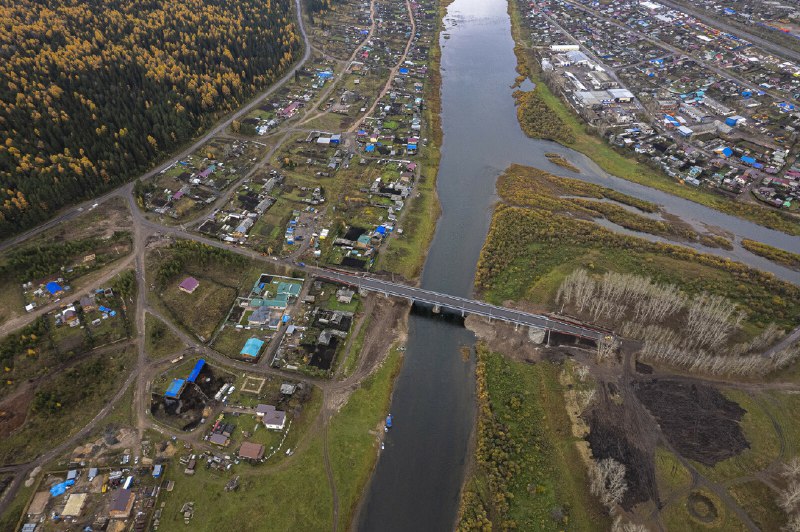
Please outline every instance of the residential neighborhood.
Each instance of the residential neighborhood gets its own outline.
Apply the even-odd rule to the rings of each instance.
[[[626,1],[603,5],[568,0],[532,1],[526,19],[547,84],[562,95],[589,125],[618,149],[632,154],[675,179],[692,186],[714,189],[747,201],[757,201],[778,209],[796,210],[800,180],[795,161],[797,154],[797,130],[800,124],[796,95],[800,88],[800,63],[789,62],[737,36],[714,29],[690,15],[654,1]]]

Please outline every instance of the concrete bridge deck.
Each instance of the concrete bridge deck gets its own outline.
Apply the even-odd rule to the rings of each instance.
[[[350,274],[337,271],[312,269],[315,276],[350,285],[365,290],[407,299],[411,301],[451,310],[466,315],[472,314],[503,321],[518,325],[538,328],[594,341],[598,341],[609,333],[603,331],[556,319],[543,315],[529,313],[474,300],[409,286],[372,277]]]

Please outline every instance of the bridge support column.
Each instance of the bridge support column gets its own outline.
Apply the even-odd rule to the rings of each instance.
[[[464,316],[465,318],[465,311],[462,307],[461,312],[462,319]]]
[[[432,312],[435,314],[439,314],[441,311],[441,306],[437,304],[433,306]]]
[[[519,323],[515,323],[515,331],[517,331],[519,326]]]

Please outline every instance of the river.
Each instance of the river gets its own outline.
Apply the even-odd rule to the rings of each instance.
[[[786,235],[655,190],[610,176],[583,155],[550,142],[528,139],[517,122],[511,86],[517,73],[506,0],[456,0],[448,9],[442,34],[442,124],[444,135],[437,186],[442,212],[421,279],[424,288],[466,297],[472,293],[476,263],[487,233],[495,195],[495,179],[510,163],[519,163],[574,177],[544,158],[544,152],[558,151],[582,170],[580,178],[662,205],[665,210],[697,226],[708,225],[722,228],[740,238],[748,238],[789,250],[800,250],[800,238]],[[358,529],[368,531],[443,531],[453,528],[475,417],[474,386],[474,360],[464,360],[460,347],[474,345],[474,336],[457,321],[415,313],[409,319],[409,336],[403,367],[397,380],[391,407],[395,425],[388,434],[359,515]],[[743,262],[764,265],[756,256],[737,249],[736,258]],[[791,278],[796,272],[778,268],[776,273]]]

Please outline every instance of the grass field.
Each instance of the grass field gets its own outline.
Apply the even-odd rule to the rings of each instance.
[[[760,401],[745,393],[738,390],[725,390],[724,394],[731,400],[736,402],[746,411],[740,423],[750,447],[738,455],[718,463],[712,468],[695,463],[695,467],[707,477],[720,482],[747,475],[763,469],[779,456],[780,450],[780,440],[769,414]]]
[[[466,489],[462,499],[459,530],[485,529],[487,520],[497,526],[512,523],[519,530],[584,530],[608,528],[607,514],[589,493],[586,469],[575,444],[564,402],[563,390],[558,378],[560,367],[550,363],[528,364],[513,362],[480,346],[479,351],[478,373],[479,423],[476,464],[466,483]]]
[[[166,503],[162,516],[161,527],[166,531],[186,529],[179,511],[184,502],[195,502],[195,512],[191,524],[192,530],[222,532],[242,530],[243,523],[267,523],[270,531],[326,531],[332,528],[332,495],[324,466],[322,432],[311,433],[308,447],[287,458],[276,471],[268,465],[252,467],[241,463],[233,472],[241,476],[239,490],[227,493],[222,489],[230,476],[212,472],[201,466],[193,477],[186,477],[178,467],[168,468],[167,480],[175,480],[175,489],[170,493],[163,491],[159,498]],[[340,530],[345,530],[353,509],[376,459],[377,440],[371,432],[385,415],[394,376],[399,369],[401,357],[394,353],[376,373],[365,381],[331,422],[328,436],[331,462],[340,502]],[[290,433],[285,446],[295,448],[297,444]],[[297,434],[309,430],[301,427]],[[318,399],[312,399],[312,404],[318,404]]]
[[[709,530],[717,530],[727,532],[743,532],[747,529],[732,512],[725,507],[717,497],[704,489],[696,492],[709,499],[712,503],[717,512],[716,516],[707,516],[707,521],[703,521],[692,516],[689,511],[689,496],[686,495],[671,503],[661,511],[661,518],[666,530],[670,531],[693,532],[705,532]]]
[[[371,316],[366,316],[357,336],[353,339],[350,351],[347,353],[347,357],[344,361],[337,363],[341,365],[341,373],[343,377],[349,376],[356,368],[366,336],[371,320]]]
[[[677,493],[690,487],[692,480],[690,472],[677,460],[674,455],[662,447],[657,447],[655,455],[655,461],[656,477],[659,494],[662,500],[669,498],[673,493]]]
[[[329,455],[340,503],[338,530],[347,530],[350,519],[377,460],[378,442],[376,435],[381,429],[380,423],[388,411],[394,378],[399,372],[402,361],[402,355],[393,349],[389,356],[378,371],[364,381],[342,409],[331,421],[328,431]]]
[[[24,482],[4,513],[0,517],[0,530],[9,531],[15,530],[24,510],[26,510],[37,484],[37,480],[29,487],[25,487]]]
[[[253,330],[237,329],[228,325],[226,325],[215,337],[213,345],[214,349],[227,356],[236,359],[246,359],[240,353],[244,345],[249,338],[254,337],[267,341],[261,331]],[[268,345],[268,340],[260,352],[262,356]]]
[[[198,278],[200,285],[191,295],[180,290],[174,282],[159,296],[170,311],[174,319],[181,323],[204,341],[210,339],[216,328],[227,315],[236,296],[236,289],[220,284],[208,278]]]
[[[777,494],[762,482],[755,480],[732,486],[728,490],[730,494],[747,513],[757,526],[764,531],[779,530],[787,523],[785,514],[776,502]]]
[[[18,283],[13,279],[11,274],[5,274],[0,277],[0,324],[21,315],[25,312],[24,308],[25,302],[22,291]]]
[[[28,461],[76,432],[86,425],[117,391],[130,370],[133,359],[132,349],[113,355],[96,355],[47,380],[37,389],[24,424],[10,436],[0,441],[0,463],[18,463]]]
[[[155,359],[160,359],[176,353],[186,347],[177,336],[159,319],[148,313],[145,316],[145,325],[146,333],[145,337],[146,345],[145,349],[149,357]]]
[[[751,447],[738,455],[718,463],[713,467],[692,463],[703,476],[726,486],[729,493],[761,530],[780,530],[787,518],[776,502],[777,494],[765,484],[755,479],[748,480],[754,474],[763,469],[779,458],[782,444],[773,424],[773,419],[780,424],[783,433],[786,457],[793,456],[799,431],[795,413],[798,400],[794,395],[780,393],[751,395],[735,390],[726,390],[724,394],[747,411],[741,422],[742,428]],[[717,498],[711,497],[721,514],[710,523],[702,522],[688,512],[688,494],[685,490],[691,486],[691,478],[688,472],[670,452],[660,448],[656,452],[656,473],[661,500],[666,502],[674,493],[681,496],[662,511],[662,519],[668,527],[672,525],[677,530],[734,530],[743,528],[731,511],[722,506]]]

